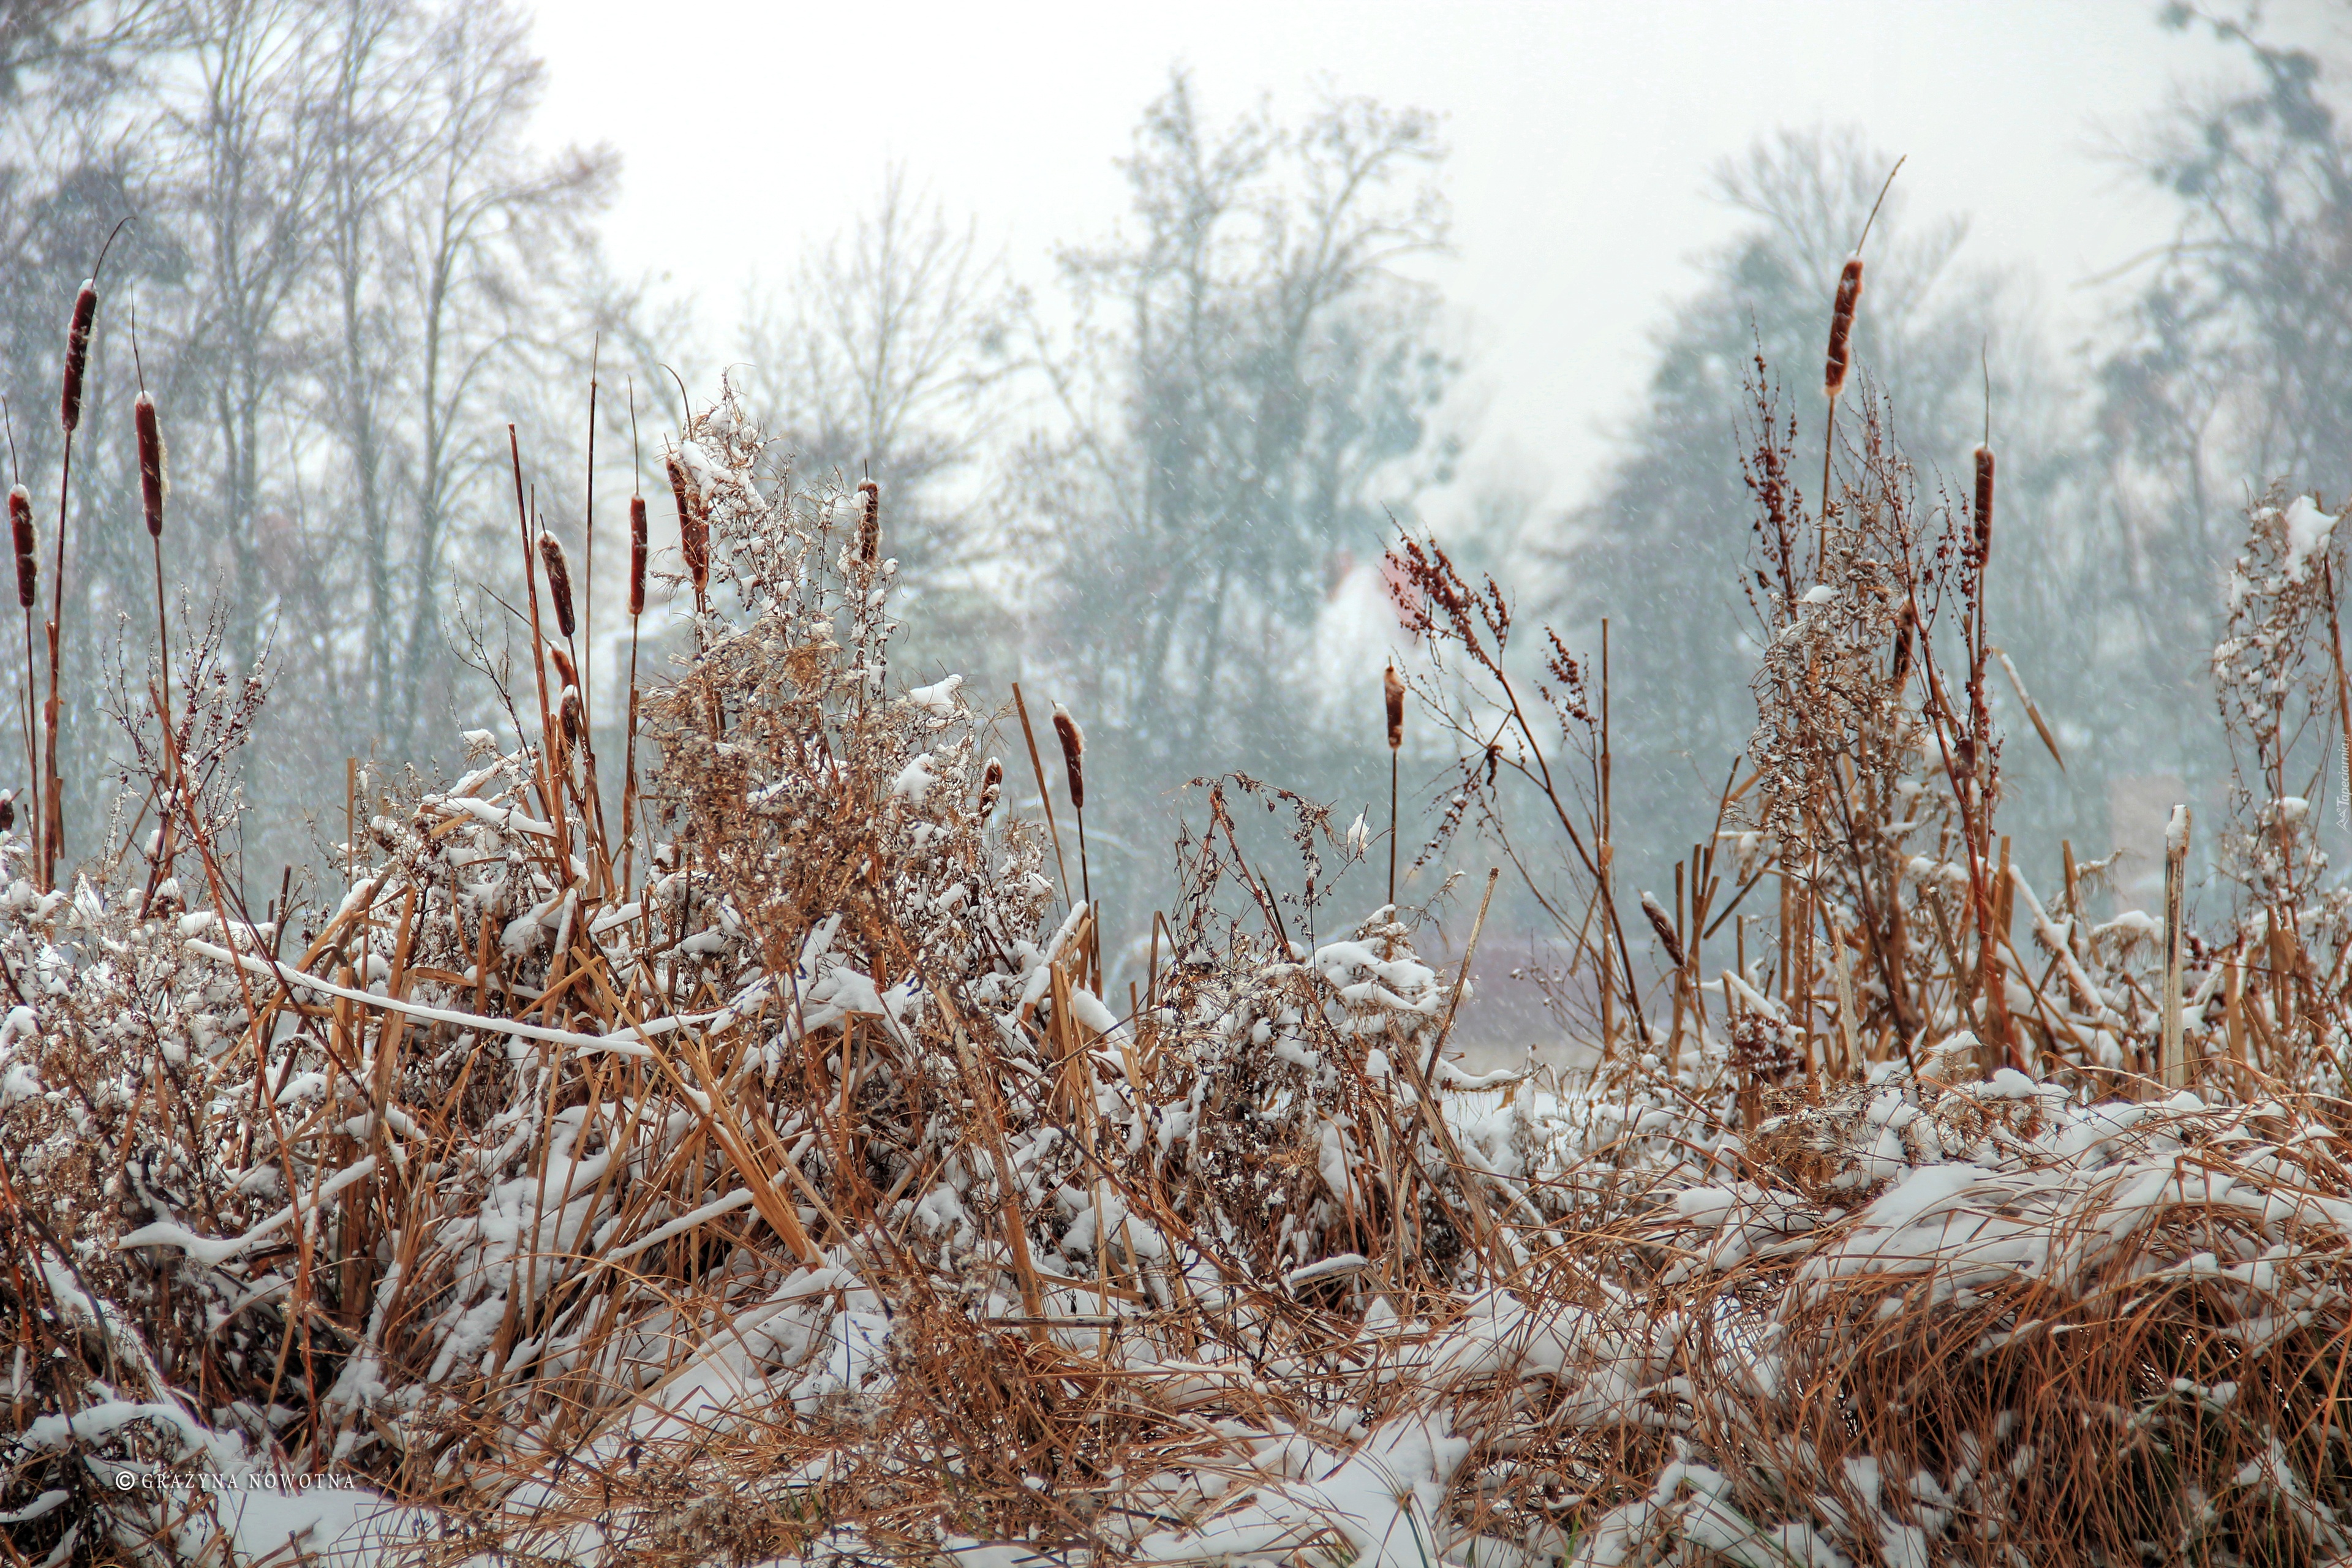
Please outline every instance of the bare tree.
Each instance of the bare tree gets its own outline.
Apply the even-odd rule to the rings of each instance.
[[[1403,268],[1445,245],[1447,212],[1429,174],[1443,154],[1431,117],[1358,99],[1329,102],[1296,128],[1278,127],[1261,110],[1221,130],[1202,121],[1189,80],[1181,74],[1147,112],[1127,161],[1132,231],[1062,258],[1079,316],[1072,349],[1045,359],[1068,435],[1041,456],[1070,477],[1036,487],[1059,537],[1039,647],[1097,717],[1109,765],[1163,788],[1189,773],[1283,757],[1287,777],[1316,773],[1311,734],[1300,724],[1303,639],[1341,552],[1373,556],[1422,487],[1449,475],[1453,445],[1432,436],[1432,415],[1455,368],[1436,340],[1437,295]]]

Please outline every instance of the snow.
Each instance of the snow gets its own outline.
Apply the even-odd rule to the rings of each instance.
[[[922,806],[930,790],[940,783],[934,760],[927,752],[908,762],[895,777],[887,792],[891,798],[904,801],[918,808]]]
[[[935,684],[909,689],[906,695],[911,704],[937,717],[952,718],[957,709],[956,694],[965,679],[959,674],[951,674]]]
[[[2283,565],[2288,582],[2302,582],[2310,558],[2327,549],[2337,518],[2325,512],[2309,496],[2296,496],[2288,505],[2283,517],[2287,545]]]

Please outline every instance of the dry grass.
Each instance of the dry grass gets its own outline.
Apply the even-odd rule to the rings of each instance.
[[[631,692],[621,835],[608,836],[568,657],[534,632],[535,706],[458,781],[355,774],[348,884],[252,915],[219,872],[238,746],[262,690],[196,638],[180,696],[126,676],[121,710],[141,785],[68,891],[40,892],[37,848],[0,843],[19,879],[0,900],[0,1234],[7,1561],[223,1559],[212,1515],[113,1479],[175,1465],[345,1473],[421,1511],[417,1561],[928,1562],[1005,1542],[1069,1562],[2323,1563],[2347,1549],[2343,1390],[2352,1196],[2339,1127],[2347,924],[2294,789],[2335,753],[2343,702],[2330,537],[2303,501],[2255,508],[2218,680],[2243,759],[2242,808],[2221,841],[2243,912],[2210,934],[2090,921],[2094,864],[2042,898],[1995,833],[2000,755],[1985,694],[1988,540],[1967,508],[1925,499],[1865,404],[1837,504],[1808,513],[1787,479],[1791,426],[1759,404],[1759,741],[1666,899],[1616,884],[1605,680],[1551,637],[1528,674],[1506,595],[1416,540],[1397,559],[1439,672],[1420,684],[1429,719],[1464,740],[1446,827],[1485,826],[1571,949],[1560,999],[1607,1055],[1590,1082],[1465,1078],[1444,1053],[1462,984],[1417,960],[1407,919],[1330,926],[1326,858],[1360,856],[1313,804],[1242,777],[1213,782],[1137,994],[1107,997],[1094,916],[1032,823],[993,821],[1003,774],[956,681],[896,691],[876,491],[797,485],[731,396],[697,417],[667,460],[697,617],[673,679]],[[1265,809],[1290,827],[1296,873],[1245,858],[1235,814]],[[1623,901],[1638,905],[1666,962],[1637,960]],[[520,567],[539,562],[516,459]],[[2195,1098],[2156,1087],[2166,1039]],[[633,503],[632,614],[646,545]]]

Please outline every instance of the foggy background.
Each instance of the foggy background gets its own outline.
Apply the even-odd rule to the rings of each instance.
[[[2230,771],[2205,675],[2240,509],[2274,476],[2336,500],[2352,484],[2352,38],[2336,5],[2200,11],[2147,5],[1188,5],[1182,8],[702,5],[669,16],[583,0],[530,10],[408,0],[9,0],[0,7],[0,386],[46,541],[55,521],[58,361],[71,294],[117,222],[77,460],[68,584],[69,854],[89,854],[117,785],[110,714],[141,685],[152,605],[127,416],[141,374],[163,407],[174,485],[165,565],[237,665],[264,664],[274,697],[244,775],[249,815],[236,868],[257,899],[341,839],[345,760],[445,768],[471,727],[515,736],[468,666],[509,655],[520,572],[505,426],[514,424],[534,501],[583,567],[590,358],[598,365],[595,722],[615,739],[632,388],[646,452],[723,374],[817,474],[875,475],[903,586],[902,677],[963,673],[975,706],[1066,701],[1089,731],[1088,829],[1116,941],[1133,947],[1165,897],[1184,781],[1239,768],[1386,826],[1379,670],[1403,646],[1376,563],[1396,523],[1430,530],[1583,652],[1611,623],[1620,882],[1630,897],[1702,837],[1751,722],[1752,623],[1738,590],[1750,510],[1737,465],[1744,370],[1760,351],[1811,441],[1831,284],[1895,158],[1908,158],[1872,238],[1857,353],[1930,489],[1990,426],[2005,477],[1992,617],[2066,752],[2063,774],[2011,709],[2003,828],[2042,881],[2064,837],[2086,858],[2124,845],[2123,898],[2161,874],[2149,849],[2174,799],[2220,820]],[[1447,760],[1409,719],[1405,858],[1422,845]],[[1328,930],[1381,902],[1380,846],[1321,917]],[[1492,856],[1463,840],[1400,889],[1414,904]],[[1538,1031],[1500,983],[1482,1029],[1497,1040]],[[1538,963],[1542,936],[1507,890],[1494,929]],[[676,537],[656,457],[644,468],[659,545]],[[1016,725],[999,742],[1019,798],[1035,799]]]

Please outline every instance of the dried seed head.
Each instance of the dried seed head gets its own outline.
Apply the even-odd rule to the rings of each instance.
[[[1000,760],[991,756],[985,767],[978,801],[977,813],[979,820],[984,824],[999,801],[1004,769]]]
[[[1916,615],[1912,605],[1907,600],[1899,613],[1892,678],[1898,688],[1906,682],[1914,657],[1913,641],[1916,626]]]
[[[860,508],[856,542],[857,561],[870,568],[877,564],[879,554],[879,505],[877,482],[867,479],[859,484]]]
[[[1082,809],[1084,798],[1083,757],[1085,748],[1083,733],[1076,722],[1064,705],[1056,703],[1053,721],[1065,759],[1068,781],[1069,795],[1073,807]]]
[[[1403,731],[1404,685],[1391,663],[1384,669],[1383,682],[1388,742],[1392,752],[1401,748]]]
[[[1644,891],[1641,896],[1642,908],[1674,966],[1678,970],[1685,966],[1685,959],[1682,944],[1675,932],[1670,917],[1654,894]]]
[[[36,603],[37,576],[32,505],[29,492],[20,483],[9,491],[9,508],[20,605],[29,610]]]
[[[548,654],[558,673],[560,688],[576,688],[578,684],[577,671],[572,659],[564,649],[551,643],[548,647]]]
[[[1995,457],[1990,447],[1980,446],[1975,449],[1975,531],[1977,553],[1980,563],[1989,559],[1994,509],[1995,476]]]
[[[64,431],[69,435],[77,429],[81,418],[89,345],[98,298],[94,280],[84,280],[77,296],[69,323],[63,381],[61,417]]]
[[[1863,278],[1863,261],[1858,256],[1851,258],[1843,264],[1835,293],[1825,368],[1825,391],[1833,399],[1843,389],[1850,365],[1850,338]]]
[[[4,834],[13,829],[15,821],[14,791],[0,792],[0,834]]]
[[[163,524],[165,487],[165,451],[160,430],[156,406],[151,395],[142,389],[133,405],[144,519],[151,537],[160,539]]]
[[[576,624],[572,589],[566,559],[559,542],[550,533],[543,531],[539,536],[539,546],[560,634],[568,638],[574,635]]]
[[[567,685],[563,690],[561,700],[561,717],[566,745],[575,746],[579,744],[585,727],[583,705],[576,687]]]
[[[642,497],[633,497],[630,503],[631,550],[628,605],[630,615],[634,617],[643,615],[646,602],[646,584],[648,552],[648,533],[646,504]]]
[[[681,552],[698,595],[707,590],[709,569],[709,519],[698,485],[678,456],[673,454],[667,458],[667,469],[672,486],[677,511]]]

